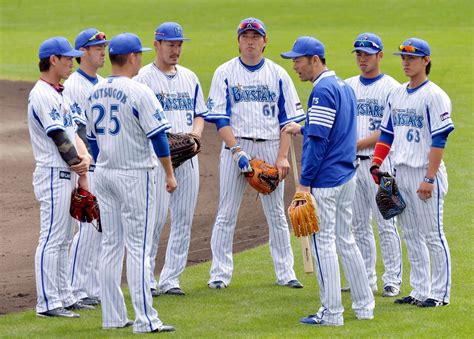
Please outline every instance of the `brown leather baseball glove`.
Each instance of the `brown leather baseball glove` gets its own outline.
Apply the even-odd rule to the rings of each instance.
[[[167,133],[168,140],[173,168],[176,168],[186,161],[190,159],[200,152],[201,148],[201,143],[200,139],[196,134],[190,133]]]
[[[249,161],[253,171],[248,173],[244,174],[249,184],[260,193],[265,194],[269,194],[274,191],[277,187],[279,183],[278,169],[274,166],[271,165],[260,159],[253,159]]]
[[[312,194],[308,192],[296,192],[288,209],[289,219],[294,231],[295,236],[299,237],[302,236],[307,236],[319,232],[319,220],[316,202]]]

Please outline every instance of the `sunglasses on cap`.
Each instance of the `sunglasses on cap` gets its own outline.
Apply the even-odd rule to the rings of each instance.
[[[400,45],[399,47],[399,51],[409,53],[414,53],[418,52],[423,54],[426,55],[427,55],[427,53],[421,49],[413,46],[411,45]]]
[[[357,40],[354,42],[354,46],[355,48],[360,47],[367,47],[369,48],[380,49],[380,46],[374,42],[367,40]]]
[[[99,41],[102,40],[106,40],[106,36],[104,32],[98,32],[95,34],[90,38],[87,41],[82,47],[88,44],[89,42],[97,40]]]
[[[242,30],[246,28],[251,29],[258,30],[256,31],[264,30],[264,29],[263,25],[255,21],[245,21],[241,23],[240,23],[238,27],[238,30]]]

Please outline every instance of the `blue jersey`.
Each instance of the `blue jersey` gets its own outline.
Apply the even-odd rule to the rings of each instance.
[[[301,184],[315,188],[324,188],[340,186],[352,178],[355,173],[354,163],[356,156],[356,122],[357,102],[354,92],[350,86],[336,76],[335,71],[325,71],[314,81],[313,89],[308,101],[308,112],[305,123],[302,162]]]

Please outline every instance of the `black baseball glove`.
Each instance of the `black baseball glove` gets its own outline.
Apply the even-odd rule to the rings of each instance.
[[[387,220],[401,213],[406,208],[406,204],[399,191],[394,177],[393,177],[387,173],[383,173],[380,177],[379,186],[375,199],[380,212],[382,214],[383,218]]]
[[[176,168],[186,161],[190,159],[200,152],[201,146],[200,138],[196,135],[192,133],[167,133],[168,141],[170,150],[170,154],[173,167]]]

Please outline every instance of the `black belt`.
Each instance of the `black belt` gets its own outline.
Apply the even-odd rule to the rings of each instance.
[[[244,137],[236,137],[244,140],[249,140],[255,142],[260,142],[267,141],[267,139],[256,138]]]
[[[89,167],[88,171],[90,172],[94,172],[94,171],[96,167],[94,164],[91,164]]]
[[[369,160],[373,157],[365,155],[364,155],[356,155],[356,159],[358,159],[362,161],[365,160]]]

